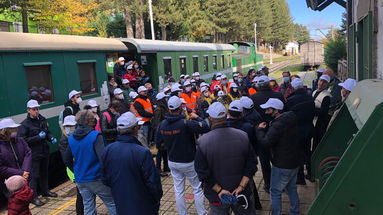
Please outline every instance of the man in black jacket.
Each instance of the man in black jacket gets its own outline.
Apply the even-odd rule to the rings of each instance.
[[[252,178],[256,171],[256,162],[255,155],[246,132],[228,126],[226,120],[226,109],[222,103],[216,102],[208,108],[209,120],[212,125],[212,130],[206,134],[202,135],[198,140],[198,145],[195,162],[195,168],[198,174],[199,179],[204,183],[204,193],[210,204],[210,214],[229,214],[230,208],[236,214],[249,215],[255,214],[253,190],[255,185]],[[248,208],[246,209],[238,205],[228,205],[221,203],[226,196],[231,195],[237,196],[241,194],[245,195],[248,200]]]
[[[80,106],[79,106],[82,101],[81,96],[81,91],[72,90],[68,95],[69,99],[64,105],[65,108],[63,112],[63,120],[66,116],[71,115],[76,115],[80,110]]]
[[[102,113],[100,119],[100,123],[101,131],[105,139],[105,142],[108,144],[115,142],[117,135],[117,118],[120,116],[121,102],[117,101],[112,101],[109,105],[109,106],[106,112]]]
[[[113,70],[114,78],[116,82],[120,85],[122,84],[122,78],[123,76],[126,72],[125,65],[125,61],[124,57],[119,57],[118,60],[119,61],[115,63]]]
[[[311,140],[313,136],[315,131],[313,123],[315,112],[315,106],[314,99],[307,92],[303,87],[303,82],[299,77],[293,80],[291,84],[294,90],[287,98],[286,106],[285,104],[284,109],[285,112],[289,111],[293,111],[297,115],[300,131],[303,136],[302,141],[302,145],[304,150],[305,156],[305,160],[307,172],[307,176],[311,176],[310,159],[311,155],[310,154],[311,144]],[[304,173],[304,169],[302,165],[299,170],[298,175],[297,184],[305,185]]]
[[[301,134],[299,128],[298,120],[296,115],[293,111],[286,112],[282,114],[284,103],[278,99],[271,98],[264,104],[260,106],[267,111],[265,113],[271,116],[272,120],[267,131],[265,129],[268,123],[262,122],[256,132],[256,133],[259,144],[263,147],[270,148],[272,153],[272,157],[271,161],[273,165],[271,172],[271,185],[270,192],[272,208],[272,214],[280,214],[282,209],[281,205],[282,203],[281,196],[284,191],[288,194],[290,201],[290,207],[289,214],[299,215],[299,200],[296,183],[299,166],[303,164],[303,152],[301,144]]]
[[[195,201],[195,205],[198,215],[206,215],[203,192],[196,172],[194,168],[194,160],[196,149],[195,134],[200,134],[208,132],[210,130],[207,124],[204,120],[194,113],[192,113],[188,116],[193,120],[186,120],[181,106],[182,103],[179,97],[173,95],[168,102],[168,106],[170,113],[166,115],[166,119],[161,122],[157,132],[156,143],[164,142],[168,151],[169,165],[173,179],[176,199],[176,204],[179,214],[188,214],[184,197],[185,185],[185,178],[188,178],[193,190]]]
[[[59,141],[53,136],[52,136],[47,124],[47,120],[39,113],[39,108],[40,106],[36,100],[29,100],[27,104],[27,110],[28,114],[26,119],[22,123],[18,130],[18,136],[23,138],[28,144],[32,151],[32,165],[31,180],[29,184],[31,188],[34,192],[34,200],[31,202],[37,206],[45,205],[38,197],[39,192],[42,196],[53,197],[57,197],[57,194],[49,191],[48,184],[49,151],[49,146],[46,141],[49,141],[55,144]],[[36,190],[39,186],[41,190]]]

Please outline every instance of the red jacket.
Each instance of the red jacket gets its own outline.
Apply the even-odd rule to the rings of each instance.
[[[8,215],[31,215],[31,213],[29,209],[29,205],[32,201],[34,196],[33,190],[28,186],[26,182],[21,190],[20,190],[13,194],[12,195],[8,201]]]

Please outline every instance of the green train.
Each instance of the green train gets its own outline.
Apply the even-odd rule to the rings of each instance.
[[[113,73],[113,67],[118,57],[123,56],[128,59],[134,59],[138,61],[152,80],[154,86],[161,90],[164,86],[168,77],[172,76],[177,79],[182,74],[191,74],[198,71],[203,79],[210,80],[217,71],[227,74],[231,77],[231,73],[246,71],[250,68],[260,67],[262,63],[262,57],[256,54],[254,43],[235,42],[227,44],[197,43],[131,39],[113,39],[63,35],[32,34],[0,32],[0,79],[2,83],[0,87],[0,119],[10,117],[20,123],[26,116],[26,102],[31,98],[37,99],[41,104],[41,114],[47,118],[51,131],[58,138],[62,135],[58,125],[58,116],[64,108],[63,104],[68,100],[68,92],[74,89],[82,91],[83,105],[90,99],[96,100],[100,104],[101,110],[106,109],[110,99],[107,88],[107,76]],[[65,179],[65,174],[62,162],[57,149],[57,145],[51,145],[50,183],[51,187],[63,181],[57,181],[53,178]]]

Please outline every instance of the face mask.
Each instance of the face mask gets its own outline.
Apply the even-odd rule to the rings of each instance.
[[[200,77],[195,77],[195,80],[200,80]]]
[[[232,79],[235,81],[238,81],[238,78],[236,77]]]
[[[288,83],[290,80],[290,78],[288,77],[283,77],[283,79],[284,83]]]
[[[76,99],[76,103],[79,104],[82,102],[82,98],[80,97]]]
[[[237,92],[239,90],[236,88],[231,89],[234,91],[232,92]]]
[[[240,78],[238,78],[238,82],[241,83],[243,80]]]
[[[12,132],[10,135],[11,138],[16,138],[17,136],[17,132]]]
[[[93,113],[97,113],[98,109],[97,107],[95,107],[91,108],[91,109]]]
[[[186,81],[183,79],[181,79],[180,82],[183,83]]]
[[[185,90],[186,92],[190,92],[192,87],[186,87]]]
[[[226,85],[227,83],[227,81],[222,81],[222,84]]]
[[[209,93],[207,92],[206,92],[202,94],[206,97],[209,97]]]
[[[136,65],[135,64],[134,68],[138,68],[140,66]]]
[[[64,128],[66,133],[68,136],[74,132],[75,128],[76,127],[66,127]]]
[[[177,91],[177,93],[178,98],[181,94],[180,90],[178,93]]]

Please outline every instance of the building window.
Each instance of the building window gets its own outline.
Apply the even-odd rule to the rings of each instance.
[[[203,67],[204,71],[205,72],[209,72],[208,66],[209,64],[208,63],[209,59],[208,61],[208,56],[206,56],[208,55],[204,56],[204,69]]]
[[[213,69],[216,70],[217,70],[217,56],[213,56]]]
[[[95,64],[94,62],[89,62],[91,63],[78,63],[78,67],[80,82],[80,88],[81,90],[83,95],[92,94],[97,93],[97,81],[96,77]]]
[[[228,55],[228,67],[231,68],[231,55]]]
[[[225,55],[221,55],[222,68],[224,69],[225,67]]]
[[[187,73],[186,68],[186,57],[180,57],[179,62],[180,60],[180,72],[181,74],[185,74]]]
[[[40,105],[41,104],[52,102],[53,102],[53,90],[52,86],[51,67],[50,65],[40,65],[36,66],[25,66],[27,85],[28,83],[28,91],[29,99],[33,99],[38,101]]]
[[[199,72],[199,69],[198,56],[194,56],[196,57],[193,57],[193,72],[196,73],[194,72]]]
[[[1,21],[0,22],[0,31],[3,32],[10,32],[10,25],[9,27],[10,23],[9,22]]]
[[[172,76],[172,72],[171,59],[167,58],[165,59],[163,59],[164,66],[165,78],[167,80]]]

